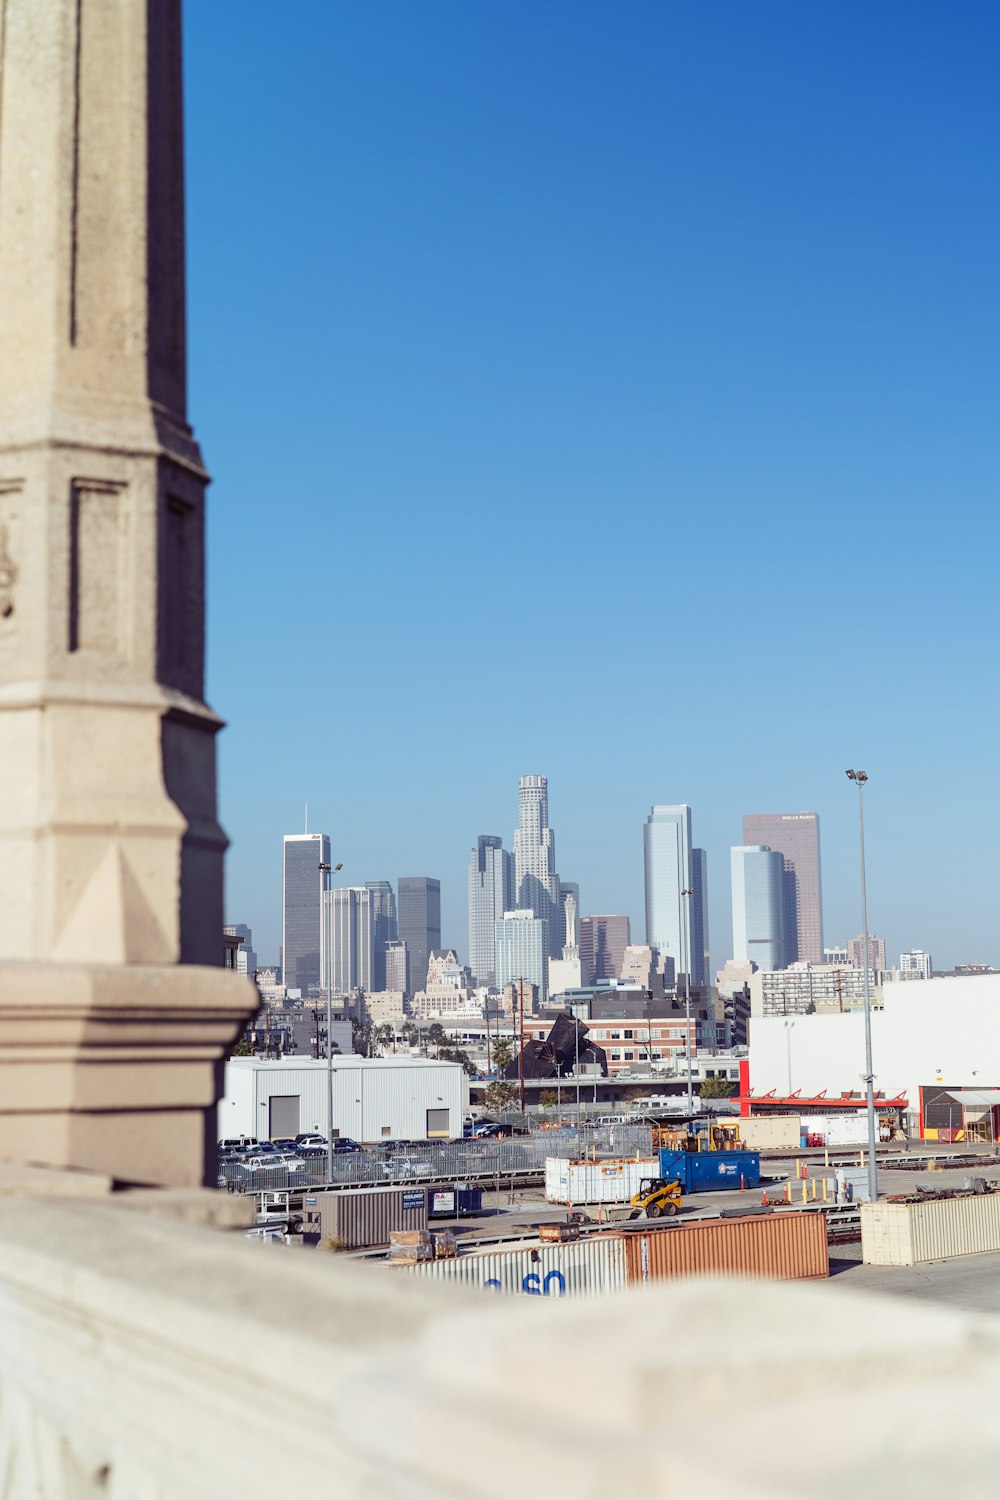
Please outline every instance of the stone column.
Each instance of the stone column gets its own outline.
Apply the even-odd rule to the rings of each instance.
[[[222,1048],[257,1001],[251,984],[221,970],[224,839],[216,818],[214,738],[221,724],[204,702],[204,467],[186,416],[183,179],[179,0],[0,0],[0,1156],[101,1168],[129,1180],[194,1184],[211,1171]]]

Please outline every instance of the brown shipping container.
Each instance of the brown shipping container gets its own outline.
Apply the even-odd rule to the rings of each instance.
[[[626,1256],[626,1272],[629,1284],[638,1284],[673,1276],[712,1274],[779,1279],[803,1279],[829,1276],[829,1267],[825,1215],[795,1211],[729,1220],[711,1220],[696,1224],[623,1234]]]
[[[388,1244],[390,1233],[396,1230],[426,1230],[428,1224],[426,1188],[389,1188],[364,1190],[319,1191],[303,1196],[304,1228],[307,1233],[318,1233],[321,1241],[330,1238],[342,1239],[349,1249],[376,1247]]]

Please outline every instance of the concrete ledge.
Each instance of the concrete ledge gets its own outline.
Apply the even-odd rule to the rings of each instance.
[[[257,1009],[260,997],[252,981],[223,968],[188,965],[119,965],[9,962],[0,964],[0,1159],[96,1171],[133,1184],[195,1188],[215,1181],[216,1105],[225,1053],[247,1017]]]
[[[154,1188],[150,1189],[132,1189],[115,1194],[113,1207],[175,1221],[220,1229],[243,1229],[254,1225],[256,1212],[255,1199],[206,1188],[196,1189]]]
[[[113,1191],[113,1179],[107,1174],[78,1170],[69,1170],[24,1163],[0,1163],[0,1196],[91,1198],[104,1198]]]
[[[993,1493],[1000,1440],[996,1435],[994,1390],[1000,1375],[1000,1320],[806,1286],[685,1280],[598,1300],[508,1299],[394,1277],[384,1270],[245,1242],[108,1204],[35,1200],[30,1216],[9,1199],[0,1199],[0,1359],[7,1469],[23,1476],[46,1454],[46,1493],[89,1494],[96,1475],[114,1495],[273,1500],[275,1479],[294,1453],[295,1491],[339,1496],[492,1500],[549,1493],[594,1500],[632,1493],[661,1498],[696,1492],[702,1500],[923,1500],[949,1491]]]

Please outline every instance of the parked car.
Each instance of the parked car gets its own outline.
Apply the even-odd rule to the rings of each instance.
[[[383,1173],[390,1181],[401,1181],[428,1178],[433,1175],[431,1164],[427,1161],[416,1158],[396,1157],[382,1164]]]
[[[301,1171],[306,1165],[301,1157],[293,1154],[275,1151],[271,1152],[262,1152],[242,1157],[240,1164],[244,1171],[248,1173],[263,1171],[276,1171],[283,1170],[290,1173]]]
[[[256,1150],[258,1146],[257,1138],[250,1136],[238,1136],[219,1140],[218,1147],[220,1153],[244,1152],[250,1150]]]
[[[296,1135],[293,1143],[294,1149],[321,1147],[325,1149],[327,1145],[327,1140],[323,1135],[317,1132],[304,1132]]]

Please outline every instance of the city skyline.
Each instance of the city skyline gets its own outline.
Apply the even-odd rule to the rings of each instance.
[[[503,838],[498,835],[479,835],[466,870],[464,909],[464,921],[458,918],[454,891],[449,891],[448,884],[432,879],[431,884],[436,887],[437,912],[444,910],[447,916],[436,929],[438,943],[430,942],[428,951],[451,933],[453,939],[447,946],[462,954],[471,962],[469,936],[471,885],[473,866],[478,864],[477,855],[481,855],[480,844],[495,857],[504,857],[510,871],[510,882],[516,908],[516,883],[513,872],[514,859],[512,853],[503,849]],[[707,983],[713,983],[715,974],[729,958],[737,957],[735,946],[736,921],[732,898],[732,857],[740,846],[731,844],[726,852],[728,857],[723,870],[716,864],[716,877],[708,881],[709,907],[725,913],[722,923],[713,917],[716,933],[723,933],[710,951],[710,961],[707,968]],[[809,825],[805,830],[808,836],[815,835],[816,852],[818,857],[818,821],[814,813],[768,815],[744,814],[742,819],[744,827],[754,824],[755,820],[776,818]],[[538,805],[548,817],[548,777],[518,776],[518,788],[523,791],[526,783],[531,786],[529,797],[538,799]],[[886,962],[891,967],[900,954],[920,947],[907,932],[908,939],[898,940],[891,937],[885,940]],[[690,854],[693,885],[701,886],[700,873],[709,865],[705,850],[691,847]],[[366,887],[381,894],[379,898],[392,912],[393,892],[391,882],[366,880]],[[571,891],[575,897],[579,891],[579,883],[560,881],[555,876],[560,895],[560,904]],[[255,945],[260,954],[260,963],[279,962],[277,954],[272,958],[259,940]],[[577,925],[586,917],[602,915],[582,907],[577,912]],[[634,931],[638,931],[644,924],[627,912],[621,914],[631,923]],[[981,961],[978,954],[970,960],[966,954],[959,954],[951,963]],[[266,915],[263,920],[257,916],[251,925],[267,932]],[[850,938],[837,932],[839,946],[846,951]],[[296,840],[320,837],[318,835],[286,835],[285,839]],[[694,949],[697,940],[694,930],[694,918],[692,913],[692,931],[689,939]],[[848,912],[847,925],[851,924],[849,898],[843,908]],[[418,988],[418,982],[411,976],[410,989]],[[385,929],[387,938],[392,932],[391,923],[387,923]],[[645,895],[639,912],[645,909]],[[795,958],[786,957],[786,962],[795,962]],[[562,919],[562,903],[558,916]],[[442,905],[442,890],[446,896]],[[679,803],[676,808],[688,806]],[[325,851],[329,858],[329,845]],[[822,957],[813,961],[822,961]]]
[[[595,9],[586,26],[567,25],[565,8],[301,4],[299,25],[250,0],[235,73],[228,8],[190,5],[185,19],[191,404],[214,478],[208,517],[208,698],[231,726],[219,736],[221,821],[230,838],[226,915],[251,922],[260,954],[277,957],[273,850],[308,796],[352,882],[402,869],[431,870],[442,880],[446,940],[465,943],[465,859],[480,830],[511,834],[509,787],[532,766],[550,777],[560,873],[582,883],[584,911],[624,911],[642,931],[642,891],[632,832],[655,801],[689,803],[708,857],[713,964],[730,930],[727,866],[746,811],[812,807],[823,820],[825,921],[831,941],[858,933],[857,827],[843,768],[861,764],[869,774],[870,922],[896,952],[922,945],[939,965],[1000,958],[988,892],[994,884],[992,703],[982,704],[980,651],[995,634],[990,548],[966,545],[994,525],[997,314],[993,246],[1000,226],[993,147],[995,6],[854,8],[636,5]],[[821,696],[842,692],[859,658],[886,702],[861,728],[847,715],[824,715],[806,735],[801,691],[764,691],[760,668],[773,661],[780,610],[783,678]],[[309,727],[275,731],[273,704],[288,701],[290,667],[303,685],[326,681],[331,627],[363,618],[366,649],[338,653],[336,694],[309,694]],[[602,537],[599,608],[574,608],[568,655],[537,670],[540,611],[567,613],[596,579],[594,538]],[[664,635],[663,588],[639,557],[681,568],[672,645]],[[614,689],[636,679],[641,731],[613,738]],[[949,818],[928,821],[916,812],[949,769]],[[942,900],[940,874],[958,855],[972,898]],[[266,75],[279,91],[265,122],[242,80]],[[263,328],[245,309],[262,285],[279,289],[275,315]],[[680,705],[699,704],[713,732],[684,734]],[[294,579],[294,609],[267,607],[277,579]],[[628,606],[612,607],[602,590],[606,578],[628,579]],[[238,235],[249,193],[259,205],[260,235]],[[392,691],[372,692],[372,661],[392,664]],[[310,204],[301,232],[288,233],[289,199]],[[364,735],[343,732],[349,704],[364,705]],[[975,703],[986,733],[954,738]],[[432,663],[447,673],[447,730]],[[765,579],[774,607],[751,606]],[[252,172],[258,155],[281,170]]]

